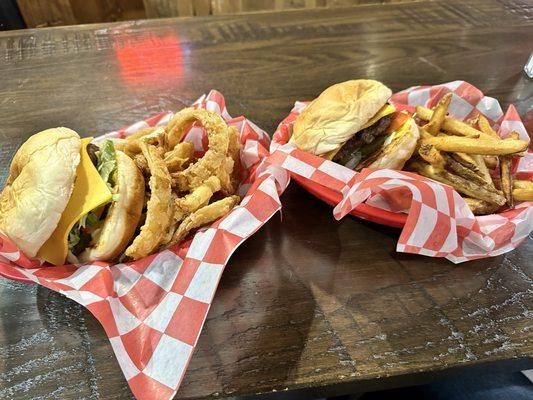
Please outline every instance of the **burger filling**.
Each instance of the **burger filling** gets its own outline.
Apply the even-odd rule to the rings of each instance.
[[[380,149],[384,143],[389,133],[389,127],[393,119],[393,115],[391,114],[383,117],[370,126],[360,131],[344,144],[342,148],[337,153],[333,159],[333,161],[352,169],[356,168],[358,164],[368,156]]]
[[[105,220],[109,204],[107,204],[84,215],[73,227],[69,233],[68,238],[68,247],[70,252],[77,256],[86,248],[97,241],[100,233],[103,222]],[[116,192],[117,178],[117,167],[116,154],[113,142],[110,140],[105,140],[100,147],[90,143],[87,147],[88,154],[100,175],[113,194]],[[113,200],[116,200],[115,194]]]

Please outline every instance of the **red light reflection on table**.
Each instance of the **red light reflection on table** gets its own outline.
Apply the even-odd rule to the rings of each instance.
[[[174,81],[181,78],[183,74],[183,51],[178,38],[175,34],[170,35],[158,36],[151,34],[144,36],[137,35],[122,35],[114,37],[114,51],[119,64],[120,74],[126,84],[132,85],[148,84],[167,84],[170,80]]]

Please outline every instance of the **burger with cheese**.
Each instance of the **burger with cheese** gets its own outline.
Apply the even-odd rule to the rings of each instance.
[[[301,112],[295,121],[291,140],[298,148],[341,164],[351,169],[359,170],[365,167],[376,168],[402,169],[406,161],[412,156],[419,138],[419,132],[415,122],[406,112],[399,112],[387,102],[392,93],[390,89],[380,82],[373,80],[351,80],[333,85],[325,90]]]
[[[0,232],[6,235],[29,257],[36,256],[55,265],[64,264],[66,259],[70,262],[111,261],[120,256],[134,235],[141,216],[145,187],[144,178],[132,159],[122,152],[115,149],[112,140],[106,140],[97,145],[91,143],[92,138],[80,138],[76,132],[66,128],[56,128],[43,131],[32,136],[21,146],[13,158],[6,184],[0,195]]]

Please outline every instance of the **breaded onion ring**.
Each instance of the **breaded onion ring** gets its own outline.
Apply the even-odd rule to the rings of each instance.
[[[151,195],[147,205],[146,220],[141,229],[140,233],[126,250],[125,255],[134,260],[144,257],[153,252],[164,239],[173,217],[173,205],[171,189],[171,180],[169,172],[159,151],[154,146],[141,142],[139,145],[143,154],[146,159],[151,176],[149,180],[149,186],[151,191]]]
[[[193,122],[197,120],[201,122],[207,133],[209,144],[207,152],[195,163],[189,166],[185,170],[174,175],[176,179],[178,190],[183,191],[193,189],[201,185],[211,176],[215,175],[224,162],[228,151],[230,137],[229,128],[223,118],[219,115],[213,112],[201,109],[186,108],[174,115],[167,127],[166,142],[171,149],[182,140],[188,126]]]

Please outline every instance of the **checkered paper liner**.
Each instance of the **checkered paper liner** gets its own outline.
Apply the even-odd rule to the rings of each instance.
[[[272,139],[270,162],[287,170],[290,174],[305,178],[304,186],[309,185],[315,187],[323,186],[342,194],[342,199],[333,210],[335,219],[340,219],[363,203],[382,210],[409,213],[397,244],[397,251],[436,257],[444,257],[455,263],[502,254],[515,248],[533,231],[533,203],[521,203],[513,210],[486,216],[474,216],[460,195],[451,187],[413,173],[402,171],[365,169],[358,173],[335,163],[297,149],[289,140],[292,134],[292,126],[296,118],[306,106],[306,102],[296,102],[290,114],[279,125]],[[517,131],[522,139],[529,140],[529,136],[516,110],[512,104],[504,114],[497,100],[486,96],[478,89],[462,80],[434,86],[415,86],[393,95],[390,101],[397,109],[413,112],[416,104],[432,108],[445,93],[452,92],[453,96],[449,111],[454,117],[464,120],[480,113],[486,116],[502,138],[512,131]],[[521,179],[533,179],[533,154],[529,150],[525,157],[513,162],[513,172]]]
[[[278,196],[286,187],[289,180],[287,172],[266,162],[270,140],[266,133],[244,117],[232,118],[227,112],[223,96],[218,91],[213,91],[194,102],[195,107],[208,109],[222,115],[228,124],[238,128],[242,145],[241,161],[247,174],[239,190],[245,195],[239,206],[207,228],[196,233],[193,238],[159,253],[134,262],[112,265],[101,262],[79,265],[45,266],[39,260],[27,258],[5,236],[0,234],[0,274],[14,279],[29,280],[63,294],[86,307],[101,323],[110,341],[121,368],[135,397],[141,400],[165,400],[174,397],[183,378],[226,263],[236,248],[269,220],[282,207]],[[165,124],[171,117],[172,113],[165,113],[95,139],[100,140],[106,137],[125,137],[143,128]],[[193,125],[184,140],[194,143],[198,154],[205,152],[208,141],[204,130],[198,125]]]

